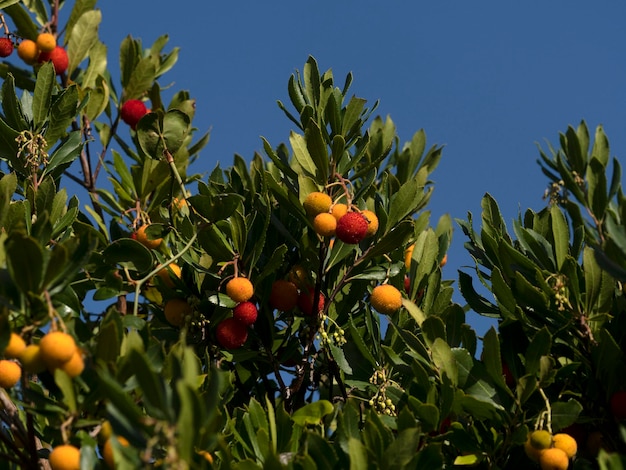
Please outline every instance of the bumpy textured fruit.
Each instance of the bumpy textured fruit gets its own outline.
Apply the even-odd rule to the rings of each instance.
[[[120,111],[121,119],[134,130],[136,126],[139,121],[144,115],[148,113],[146,105],[140,100],[132,99],[125,102],[122,106]]]
[[[12,41],[12,40],[7,37],[2,37],[4,38],[0,38],[0,57],[7,57],[11,55],[14,49],[14,45]]]
[[[56,39],[54,35],[50,33],[40,33],[37,38],[36,42],[38,49],[42,52],[50,52],[54,50],[57,45]]]
[[[169,323],[174,326],[181,327],[185,323],[185,319],[193,313],[193,310],[191,306],[185,299],[175,298],[167,301],[164,307],[164,316]]]
[[[306,212],[311,218],[323,212],[328,212],[332,204],[332,200],[330,196],[324,193],[320,192],[313,192],[308,194],[303,203]]]
[[[368,222],[362,214],[357,212],[349,212],[338,220],[336,230],[336,236],[345,243],[350,244],[357,244],[366,237],[368,226]]]
[[[368,220],[368,226],[365,237],[372,237],[378,230],[379,226],[379,222],[378,218],[374,212],[369,210],[364,210],[360,213]]]
[[[621,390],[612,394],[610,401],[610,408],[613,415],[618,421],[626,420],[626,390]]]
[[[573,458],[577,452],[577,443],[575,439],[570,435],[566,433],[558,433],[553,436],[553,447],[563,450],[569,458]]]
[[[33,374],[37,374],[43,372],[46,368],[46,364],[41,354],[39,345],[33,344],[28,345],[20,355],[19,359],[21,363],[24,370],[29,373]]]
[[[23,39],[19,44],[17,50],[18,57],[28,64],[31,65],[36,63],[39,54],[39,50],[35,42],[29,39]]]
[[[256,305],[252,302],[246,301],[238,304],[234,307],[233,312],[233,317],[237,320],[248,326],[253,324],[256,322],[258,315],[258,311]]]
[[[221,346],[226,349],[236,349],[241,347],[247,339],[248,333],[247,326],[241,322],[234,318],[230,317],[225,319],[218,324],[216,330],[216,339]]]
[[[538,462],[541,452],[551,447],[552,443],[552,436],[547,430],[535,430],[537,431],[530,432],[525,443],[524,448],[527,455],[532,461]]]
[[[49,368],[55,368],[60,366],[71,359],[76,350],[76,344],[74,338],[69,334],[59,331],[53,331],[44,335],[40,342],[40,352],[44,361]]]
[[[138,228],[134,234],[133,233],[133,238],[140,242],[141,244],[150,249],[155,249],[159,247],[163,240],[162,238],[149,238],[146,232],[149,225],[145,224]]]
[[[250,280],[246,278],[242,277],[235,277],[227,282],[226,287],[226,292],[229,297],[234,301],[238,303],[247,301],[253,296],[254,292],[254,288]]]
[[[170,288],[174,287],[174,282],[173,278],[177,278],[180,279],[182,275],[182,271],[179,265],[175,263],[170,263],[168,266],[160,270],[157,274],[164,284]]]
[[[297,305],[298,299],[298,290],[296,284],[287,280],[277,280],[272,284],[269,301],[271,307],[280,311],[288,311],[292,309]]]
[[[60,46],[56,46],[51,52],[41,52],[39,55],[37,60],[41,63],[49,61],[53,63],[55,70],[56,75],[62,75],[67,70],[69,63],[69,59],[67,53],[64,48]]]
[[[82,351],[77,347],[76,350],[70,359],[70,360],[62,364],[59,368],[62,370],[72,378],[79,377],[77,376],[81,375],[85,368],[85,364],[83,355]]]
[[[15,359],[19,358],[19,357],[26,347],[26,344],[22,337],[16,333],[12,332],[10,336],[9,342],[3,353],[5,358],[10,359]]]
[[[348,210],[348,206],[346,204],[342,203],[335,203],[331,208],[331,214],[335,217],[338,222],[341,217],[342,217],[347,214]]]
[[[400,291],[392,285],[386,284],[375,286],[370,297],[370,301],[373,307],[379,312],[383,314],[391,314],[398,310],[402,305],[402,296]]]
[[[6,389],[11,388],[16,385],[20,378],[21,374],[21,368],[19,364],[13,361],[7,360],[0,360],[0,387]]]
[[[71,445],[59,445],[52,450],[49,456],[50,467],[54,470],[80,470],[80,451],[78,448]]]
[[[563,450],[556,448],[549,448],[540,451],[539,464],[542,470],[567,470],[569,464],[569,460],[567,454]]]
[[[315,290],[314,288],[310,288],[299,293],[297,304],[300,309],[304,315],[311,316],[315,316],[324,309],[326,300],[324,295],[320,291],[318,301],[317,308],[314,308]]]
[[[313,221],[313,225],[315,232],[323,237],[330,237],[335,235],[337,225],[337,221],[333,215],[327,212],[323,212],[316,215]]]

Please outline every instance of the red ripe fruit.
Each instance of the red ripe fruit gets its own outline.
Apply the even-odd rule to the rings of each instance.
[[[257,321],[258,311],[256,306],[253,302],[247,301],[237,304],[233,310],[233,317],[237,320],[248,326],[253,324]]]
[[[621,390],[614,393],[613,394],[610,399],[610,408],[613,415],[618,421],[626,420],[626,390]]]
[[[361,214],[357,212],[349,212],[342,217],[341,217],[337,223],[336,232],[336,236],[345,243],[352,244],[357,244],[364,239],[367,233],[368,225],[367,219]]]
[[[67,69],[69,64],[69,59],[67,53],[64,48],[60,46],[56,46],[52,51],[48,52],[40,52],[37,61],[40,63],[51,61],[53,64],[55,69],[56,75],[60,75],[64,73]]]
[[[232,317],[225,319],[218,324],[216,330],[216,339],[221,346],[226,349],[236,349],[241,347],[246,342],[248,334],[247,326],[240,321]]]
[[[2,37],[4,38],[0,38],[0,57],[7,57],[12,54],[12,53],[14,49],[14,45],[12,41],[8,38],[6,37]]]
[[[122,105],[120,113],[121,113],[121,119],[134,130],[136,126],[139,121],[148,111],[146,106],[141,100],[133,99],[127,101]]]
[[[313,305],[315,294],[315,289],[311,288],[307,291],[302,291],[299,295],[297,304],[300,309],[304,315],[310,316],[314,316],[324,309],[326,299],[324,295],[320,292],[319,296],[317,309],[314,309]]]

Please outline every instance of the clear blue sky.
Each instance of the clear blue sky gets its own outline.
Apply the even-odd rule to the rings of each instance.
[[[246,1],[236,2],[133,0],[126,2],[98,2],[104,17],[100,35],[110,49],[110,63],[116,68],[119,43],[128,34],[141,38],[146,46],[164,32],[170,35],[170,46],[181,47],[179,64],[161,80],[163,84],[173,81],[173,89],[187,89],[197,100],[196,127],[212,130],[211,141],[194,169],[207,172],[219,162],[228,167],[235,152],[249,159],[261,146],[260,136],[264,136],[275,146],[287,138],[292,126],[275,104],[277,99],[288,102],[286,86],[290,74],[302,67],[309,53],[316,58],[322,71],[331,67],[340,84],[348,71],[354,72],[353,92],[371,102],[380,99],[379,114],[392,116],[403,142],[410,139],[415,131],[424,127],[430,144],[445,144],[442,162],[433,176],[436,183],[431,208],[434,223],[443,212],[464,219],[468,210],[479,216],[481,198],[486,191],[496,197],[508,222],[528,206],[539,211],[547,182],[537,164],[536,142],[558,144],[558,133],[586,119],[591,131],[601,122],[610,140],[612,155],[622,158],[626,149],[626,4],[622,1],[540,1],[520,2],[491,1],[390,2],[321,0],[316,2],[280,1],[266,2]],[[457,226],[444,277],[457,279],[457,270],[472,263],[463,246],[464,238]],[[487,324],[472,316],[469,321],[481,331]]]

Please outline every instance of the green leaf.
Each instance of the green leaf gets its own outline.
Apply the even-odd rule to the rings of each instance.
[[[328,180],[328,173],[329,163],[328,150],[320,129],[316,122],[311,119],[308,124],[305,131],[305,138],[308,151],[316,167],[316,175],[318,175],[318,180],[322,182],[322,183]]]
[[[102,17],[100,10],[90,10],[85,12],[81,15],[73,26],[67,47],[67,52],[69,59],[69,63],[67,72],[69,76],[77,69],[79,65],[87,56],[90,50],[98,41],[98,30]]]
[[[588,208],[591,208],[594,217],[598,220],[602,220],[608,204],[607,191],[607,183],[605,171],[605,168],[600,161],[596,159],[592,159],[587,167],[586,177],[587,183],[587,202]]]
[[[594,139],[594,143],[592,148],[591,155],[592,159],[596,159],[605,169],[607,165],[610,155],[610,149],[608,139],[603,129],[603,125],[598,125],[596,129]]]
[[[339,347],[332,343],[329,343],[329,348],[331,352],[333,358],[341,370],[346,374],[353,374],[352,368],[346,359],[343,349]]]
[[[44,253],[43,249],[35,239],[19,232],[15,232],[10,235],[5,244],[5,248],[7,261],[7,266],[12,279],[20,290],[25,294],[32,294],[39,295],[43,277],[44,263]]]
[[[437,367],[444,373],[445,373],[454,385],[458,385],[458,368],[454,356],[450,347],[443,338],[436,338],[431,347],[432,360]]]
[[[32,111],[33,117],[33,123],[36,128],[40,129],[47,119],[49,114],[52,101],[52,93],[56,84],[56,76],[52,62],[47,62],[42,65],[37,74],[37,79],[33,95]]]
[[[63,402],[67,407],[69,411],[74,413],[78,410],[78,405],[72,379],[68,374],[61,369],[58,368],[54,370],[54,376],[55,382],[59,388],[62,392],[63,396]]]
[[[173,109],[168,111],[164,114],[160,112],[154,112],[146,114],[137,125],[137,135],[141,149],[148,156],[157,160],[162,159],[166,149],[173,157],[183,144],[190,129],[190,119],[188,115],[177,109]]]
[[[68,128],[76,117],[79,103],[79,94],[77,85],[73,84],[63,90],[53,101],[50,108],[49,119],[49,123],[45,134],[48,150],[56,144],[58,140],[64,137],[68,132]]]
[[[549,355],[552,344],[552,338],[546,326],[535,334],[527,349],[525,359],[526,357],[526,374],[534,375],[538,373],[540,368],[540,363],[541,357]]]
[[[561,430],[575,423],[583,409],[582,405],[576,399],[570,399],[566,402],[559,401],[551,403],[552,428],[556,430]]]
[[[220,194],[212,196],[196,195],[187,199],[193,208],[208,221],[213,222],[229,218],[237,209],[244,200],[242,195],[231,193],[226,194]]]
[[[126,238],[116,240],[106,247],[103,252],[103,258],[105,263],[111,266],[120,266],[140,273],[144,273],[150,270],[153,266],[153,256],[151,251],[136,240]]]
[[[316,163],[311,156],[307,147],[307,143],[305,137],[292,131],[289,137],[289,141],[293,151],[294,160],[301,169],[308,175],[315,178],[316,184],[322,184],[326,181],[321,179],[321,175],[318,174]]]
[[[29,125],[23,112],[21,104],[16,94],[15,81],[14,76],[10,73],[9,73],[3,83],[1,91],[2,105],[6,121],[9,126],[17,130],[24,130],[29,129]]]
[[[66,140],[49,156],[49,161],[44,170],[43,175],[48,175],[54,172],[57,168],[61,168],[70,163],[79,157],[84,144],[82,140],[81,131],[77,130],[70,133]]]
[[[165,399],[165,390],[160,375],[153,370],[146,355],[133,347],[127,356],[128,364],[135,375],[139,386],[143,395],[143,402],[149,414],[158,419],[173,418],[169,415],[172,411]]]
[[[366,448],[360,440],[350,437],[348,440],[348,452],[350,460],[350,470],[360,470],[368,468],[368,456]]]
[[[292,419],[295,423],[301,426],[314,425],[319,425],[323,417],[333,412],[333,404],[327,400],[320,400],[315,402],[308,404],[294,412]]]
[[[550,216],[553,240],[554,240],[554,249],[557,265],[557,270],[561,270],[564,262],[569,253],[569,228],[564,214],[558,205],[555,204],[550,207]]]
[[[12,31],[13,34],[29,39],[36,40],[39,30],[38,26],[33,21],[28,12],[20,5],[16,5],[14,1],[10,0],[6,0],[0,4],[0,9],[10,16],[18,31]]]
[[[140,60],[136,63],[131,71],[130,76],[127,83],[124,87],[123,94],[124,100],[135,99],[140,98],[152,85],[156,78],[156,67],[152,58],[148,57]]]
[[[594,311],[594,307],[600,294],[602,281],[602,271],[596,260],[593,248],[585,247],[583,253],[583,265],[585,285],[585,311],[590,312]]]

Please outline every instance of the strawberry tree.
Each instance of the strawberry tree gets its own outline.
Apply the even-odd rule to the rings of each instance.
[[[608,182],[609,141],[599,127],[592,146],[585,123],[561,136],[561,149],[540,150],[542,168],[550,182],[545,209],[520,214],[510,234],[494,198],[485,195],[480,230],[474,230],[472,217],[458,222],[476,266],[475,274],[460,272],[458,285],[468,305],[453,302],[455,282],[441,278],[454,227],[449,215],[432,222],[428,204],[442,147],[427,146],[424,130],[402,144],[391,119],[375,117],[376,107],[351,93],[352,74],[338,84],[331,70],[322,72],[312,56],[287,82],[288,103],[278,102],[292,128],[278,146],[262,139],[263,153],[246,160],[236,154],[231,166],[196,175],[190,171],[209,138],[194,123],[196,102],[188,91],[161,90],[160,79],[176,64],[178,48],[167,51],[166,35],[148,47],[129,35],[119,47],[119,78],[112,78],[108,50],[96,33],[104,14],[89,0],[63,5],[71,11],[61,25],[60,2],[1,1],[3,48],[0,129],[0,407],[0,468],[442,468],[446,467],[525,468],[561,461],[555,468],[620,468],[624,445],[619,422],[626,418],[622,282],[626,280],[626,238],[619,162],[614,158]],[[465,319],[469,309],[498,319],[498,325],[480,339]]]

